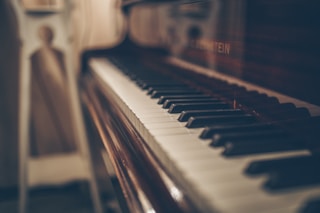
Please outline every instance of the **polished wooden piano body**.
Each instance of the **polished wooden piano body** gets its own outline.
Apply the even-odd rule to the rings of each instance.
[[[194,1],[123,1],[123,9],[130,25],[128,34],[121,44],[113,48],[87,51],[83,56],[83,76],[81,80],[83,108],[92,134],[97,134],[104,145],[115,171],[115,175],[120,184],[121,196],[126,202],[123,211],[136,212],[313,212],[319,211],[320,181],[319,167],[320,113],[320,76],[318,59],[320,55],[320,21],[318,13],[320,5],[317,1],[286,0],[274,1],[257,0],[229,1],[208,0]],[[146,21],[139,22],[143,14],[148,14]]]

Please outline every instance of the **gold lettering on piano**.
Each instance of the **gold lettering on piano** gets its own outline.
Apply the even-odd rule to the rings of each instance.
[[[207,39],[197,39],[195,43],[195,48],[204,50],[212,52],[226,55],[230,55],[231,47],[231,43],[227,42],[211,40]]]

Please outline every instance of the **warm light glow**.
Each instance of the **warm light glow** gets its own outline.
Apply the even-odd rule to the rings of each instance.
[[[23,0],[22,3],[25,9],[28,10],[35,10],[52,9],[63,9],[64,5],[64,1],[62,0]]]
[[[152,208],[153,209],[149,209],[148,208],[147,213],[156,213],[156,211]]]
[[[178,201],[183,199],[183,193],[177,188],[173,186],[173,187],[170,188],[170,193],[174,199]]]

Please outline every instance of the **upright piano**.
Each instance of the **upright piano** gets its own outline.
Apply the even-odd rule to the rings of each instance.
[[[115,176],[120,186],[119,199],[124,200],[123,211],[134,212],[185,212],[260,213],[320,212],[320,28],[320,2],[316,0],[223,0],[132,1],[122,1],[121,9],[127,20],[127,31],[122,42],[111,48],[85,51],[82,60],[82,74],[79,82],[84,113],[91,130],[102,142],[113,167]]]

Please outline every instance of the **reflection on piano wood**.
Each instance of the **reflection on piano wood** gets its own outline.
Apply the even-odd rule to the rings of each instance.
[[[311,104],[257,85],[252,83],[262,83],[270,88],[270,76],[278,77],[274,69],[271,75],[262,70],[256,82],[250,83],[242,80],[253,80],[255,76],[249,76],[254,67],[265,66],[264,62],[258,66],[259,60],[254,61],[250,52],[244,52],[241,74],[228,70],[234,77],[169,56],[158,50],[139,48],[126,42],[111,50],[92,52],[85,66],[88,72],[83,76],[83,103],[104,144],[109,155],[129,210],[133,212],[211,212],[250,213],[316,212],[320,212],[320,157],[320,114],[319,99],[314,100],[314,94],[310,95]],[[267,2],[259,0],[260,4],[250,3],[252,7],[264,6],[270,8]],[[193,54],[205,55],[194,49],[196,45],[186,46]],[[252,44],[266,45],[246,38],[248,49]],[[283,70],[279,69],[279,76],[287,72],[287,67]],[[225,71],[219,62],[216,67]],[[295,77],[302,74],[293,71]],[[290,81],[283,84],[289,85]]]

